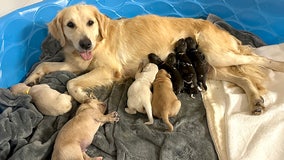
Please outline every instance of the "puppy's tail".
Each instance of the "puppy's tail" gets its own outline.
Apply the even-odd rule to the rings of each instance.
[[[167,113],[163,113],[162,115],[162,119],[164,122],[168,127],[168,131],[170,132],[174,131],[172,130],[174,129],[172,124],[170,123],[168,114]]]

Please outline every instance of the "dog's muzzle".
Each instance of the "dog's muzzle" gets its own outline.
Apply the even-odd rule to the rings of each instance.
[[[86,38],[80,40],[79,42],[79,46],[84,50],[90,50],[92,46],[92,43],[90,39],[86,37]]]
[[[86,61],[91,60],[93,57],[91,50],[92,48],[92,43],[90,39],[86,37],[82,39],[79,42],[79,46],[81,47],[82,51],[79,52],[81,57]]]

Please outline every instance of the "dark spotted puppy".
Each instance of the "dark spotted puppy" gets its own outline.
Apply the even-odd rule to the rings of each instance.
[[[159,57],[155,54],[154,53],[150,53],[148,56],[149,62],[158,65],[159,70],[160,69],[164,69],[170,74],[173,87],[174,92],[176,95],[180,93],[184,86],[182,77],[178,70],[177,70],[175,66],[176,62],[176,57],[174,53],[170,53],[166,59],[165,61],[162,61],[160,57]]]
[[[196,75],[195,70],[191,61],[187,55],[186,54],[187,45],[184,39],[181,39],[177,41],[175,45],[174,50],[176,54],[177,62],[177,67],[184,81],[184,91],[189,94],[190,94],[192,98],[194,98],[194,94],[197,94],[198,92],[198,88],[197,79]]]
[[[201,52],[198,49],[198,45],[196,41],[192,38],[191,37],[187,37],[185,40],[185,41],[187,45],[186,53],[193,63],[194,68],[196,73],[198,84],[199,86],[205,90],[207,90],[206,81],[208,71],[210,66],[209,65],[205,58],[205,55]]]

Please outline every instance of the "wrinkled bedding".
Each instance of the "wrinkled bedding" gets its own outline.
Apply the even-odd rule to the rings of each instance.
[[[178,96],[182,103],[182,107],[177,117],[170,119],[174,126],[174,133],[165,132],[165,125],[160,119],[155,119],[154,124],[149,126],[143,123],[147,120],[147,116],[143,114],[129,115],[123,110],[126,106],[128,88],[134,79],[128,79],[121,83],[115,83],[111,88],[98,88],[91,90],[99,99],[107,104],[108,108],[107,113],[114,111],[118,112],[120,116],[120,122],[112,124],[106,124],[100,128],[94,137],[93,143],[88,149],[87,153],[91,156],[102,156],[107,160],[113,160],[117,159],[122,160],[156,160],[154,159],[169,160],[177,159],[181,160],[196,159],[213,160],[218,158],[209,130],[208,126],[206,113],[201,94],[198,94],[195,99],[190,98],[187,94],[183,93]],[[0,159],[27,159],[31,160],[44,159],[50,159],[55,138],[60,129],[74,114],[79,104],[74,101],[72,110],[64,115],[55,117],[42,115],[31,102],[31,97],[28,95],[14,95],[7,89],[0,89],[0,109],[2,112],[0,115]],[[220,27],[229,31],[246,44],[258,47],[265,45],[258,37],[248,32],[235,30],[220,18],[214,15],[209,15],[207,19]],[[42,54],[39,61],[32,69],[39,63],[46,61],[63,61],[59,43],[48,35],[42,45]],[[66,84],[68,80],[77,76],[72,73],[62,71],[58,72],[54,72],[45,76],[40,83],[46,83],[55,89],[62,93],[66,91]]]
[[[95,137],[92,145],[89,147],[88,152],[91,156],[101,155],[107,159],[172,159],[176,158],[181,159],[186,159],[190,156],[193,160],[203,156],[206,159],[217,159],[215,152],[207,127],[205,112],[200,95],[195,99],[191,99],[187,94],[182,94],[178,97],[184,102],[179,115],[171,120],[175,127],[175,132],[171,133],[164,132],[166,127],[161,120],[155,120],[154,125],[150,126],[144,125],[144,121],[147,120],[147,116],[141,114],[135,115],[129,115],[124,110],[127,98],[126,94],[129,86],[133,80],[128,78],[124,83],[118,84],[114,84],[111,89],[105,88],[96,89],[94,92],[98,99],[107,103],[108,108],[108,112],[117,111],[120,116],[120,122],[113,124],[106,124],[100,128]],[[2,114],[0,122],[1,126],[1,159],[49,159],[57,132],[67,120],[73,116],[78,104],[74,101],[73,110],[62,116],[55,117],[49,116],[44,116],[36,110],[36,107],[30,103],[31,97],[27,95],[14,96],[6,89],[2,89],[1,92],[6,95],[6,99],[2,99],[6,108]],[[53,88],[57,88],[57,82],[61,82],[58,78],[68,73],[56,72],[45,77],[44,81],[48,81]],[[72,78],[66,76],[65,79]]]
[[[220,159],[237,159],[260,160],[282,160],[284,156],[284,140],[283,136],[284,132],[284,98],[283,100],[284,92],[284,88],[283,84],[284,78],[284,73],[269,70],[268,78],[271,80],[265,83],[268,92],[263,96],[266,108],[266,110],[262,115],[258,116],[251,115],[248,106],[247,98],[243,91],[237,86],[232,87],[231,83],[211,80],[208,81],[208,90],[210,91],[203,94],[203,100],[206,110],[207,117],[209,123],[211,136],[214,141],[215,147],[218,152]],[[255,53],[275,60],[284,61],[284,43],[260,47],[255,49]]]

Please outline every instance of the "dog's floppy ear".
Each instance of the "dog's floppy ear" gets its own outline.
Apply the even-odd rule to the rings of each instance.
[[[96,17],[99,27],[99,33],[101,37],[101,40],[105,38],[106,38],[107,33],[107,29],[110,19],[105,15],[99,12],[99,11],[96,7],[92,6],[94,12],[94,16]]]
[[[57,16],[48,24],[48,28],[49,32],[55,39],[59,41],[61,46],[64,47],[65,45],[65,38],[62,26],[63,25],[62,22],[62,13],[59,12]]]

